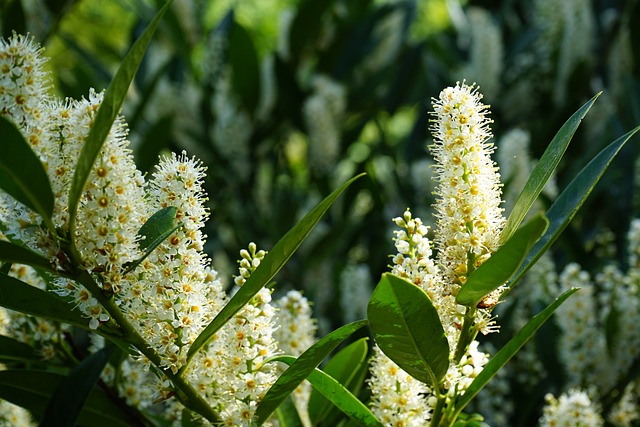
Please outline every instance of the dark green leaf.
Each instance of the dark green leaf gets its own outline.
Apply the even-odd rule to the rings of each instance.
[[[315,43],[321,30],[323,21],[321,18],[327,9],[331,7],[335,0],[303,0],[298,6],[290,28],[288,40],[290,54],[294,62],[299,62],[306,48]]]
[[[485,296],[507,282],[518,269],[535,243],[548,227],[549,221],[540,213],[522,227],[487,260],[469,275],[466,282],[460,289],[456,299],[458,304],[475,307]]]
[[[509,287],[513,287],[555,241],[573,218],[593,189],[613,159],[624,145],[640,128],[638,126],[609,145],[590,161],[572,181],[550,207],[546,214],[550,222],[549,227],[546,232],[535,245],[516,274]]]
[[[0,370],[0,398],[27,409],[39,418],[44,414],[47,403],[65,377],[61,374],[48,371],[28,370]],[[80,425],[126,427],[133,425],[132,420],[113,402],[100,389],[94,389],[90,392],[87,402],[80,415],[78,421]]]
[[[8,275],[0,274],[0,306],[13,310],[51,320],[55,320],[88,329],[88,319],[84,318],[77,310],[72,309],[72,305],[54,295],[54,294],[29,285]]]
[[[93,354],[82,361],[80,364],[73,368],[69,375],[62,379],[52,396],[45,410],[40,423],[40,427],[73,427],[87,401],[89,394],[94,387],[108,361],[114,352],[116,346],[110,345]]]
[[[501,237],[501,243],[506,242],[516,231],[540,193],[542,191],[558,165],[581,121],[599,96],[601,91],[585,104],[568,119],[555,136],[533,170],[512,211],[509,216]]]
[[[176,207],[166,207],[158,211],[151,216],[140,229],[138,233],[140,237],[140,246],[145,252],[140,258],[128,265],[125,274],[133,270],[146,258],[152,253],[154,249],[158,246],[182,225],[181,223],[175,224],[175,221],[178,210]]]
[[[229,38],[228,58],[232,71],[232,83],[234,91],[238,94],[246,110],[252,113],[257,107],[259,102],[260,92],[260,70],[257,53],[254,45],[249,34],[245,28],[236,21],[235,21],[230,31]]]
[[[361,174],[353,178],[329,195],[306,215],[289,231],[284,235],[266,255],[258,267],[244,284],[212,321],[201,333],[190,347],[187,357],[188,363],[198,351],[208,343],[216,332],[225,324],[265,286],[269,283],[276,274],[286,263],[340,194],[357,179],[365,174]]]
[[[331,358],[321,370],[335,379],[349,390],[353,392],[359,385],[354,383],[358,378],[362,366],[366,364],[368,350],[367,343],[367,338],[362,338],[342,349]],[[314,390],[311,394],[308,405],[308,410],[312,425],[318,425],[321,421],[325,423],[328,419],[333,418],[330,414],[335,408],[328,399],[324,398],[318,391]]]
[[[448,341],[436,310],[429,298],[423,290],[404,279],[385,272],[370,298],[368,309],[368,318],[374,338],[378,346],[388,357],[409,374],[418,380],[436,388],[448,370],[450,351]]]
[[[0,362],[3,363],[19,362],[24,361],[37,361],[43,359],[36,354],[33,348],[28,345],[13,338],[1,335],[0,336]]]
[[[573,288],[564,293],[551,304],[538,314],[531,318],[523,328],[503,347],[493,356],[485,367],[473,381],[469,387],[457,402],[455,408],[456,413],[460,413],[466,406],[496,374],[520,349],[550,317],[557,308],[570,296],[579,289]]]
[[[336,380],[319,369],[314,369],[307,379],[315,389],[321,392],[326,398],[330,400],[342,411],[361,426],[366,426],[379,427],[383,425],[367,407],[355,396],[340,384]],[[296,357],[284,356],[276,356],[273,360],[280,361],[292,366],[296,361]]]
[[[81,152],[75,168],[74,174],[70,189],[68,207],[70,226],[70,236],[75,236],[75,224],[77,209],[82,193],[91,171],[116,118],[126,97],[131,82],[143,58],[148,45],[162,17],[171,4],[171,0],[168,0],[153,19],[147,28],[133,46],[119,67],[104,96]]]
[[[360,320],[343,326],[332,332],[320,340],[300,355],[295,361],[278,379],[271,387],[258,406],[255,413],[258,423],[264,422],[295,389],[301,383],[310,375],[313,371],[339,344],[356,331],[367,324],[367,320]]]
[[[40,215],[45,221],[50,231],[55,231],[51,221],[54,204],[54,199],[49,180],[43,165],[15,125],[3,116],[0,116],[0,152],[0,187],[14,198]]]
[[[303,427],[303,425],[297,410],[293,401],[292,396],[288,396],[276,410],[276,416],[278,420],[280,427]]]
[[[5,241],[0,241],[0,260],[14,263],[30,265],[30,266],[40,268],[47,270],[53,270],[52,265],[48,259],[42,255],[21,246]]]

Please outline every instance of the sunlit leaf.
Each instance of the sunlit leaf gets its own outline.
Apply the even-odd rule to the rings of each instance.
[[[316,368],[311,373],[307,378],[314,388],[324,395],[328,399],[331,401],[342,411],[359,425],[369,427],[381,427],[383,425],[368,408],[355,396],[333,378],[324,372]],[[284,356],[276,356],[273,360],[280,361],[292,365],[296,362],[296,357]]]
[[[86,140],[83,146],[76,165],[69,194],[68,208],[71,236],[75,236],[75,223],[78,206],[83,190],[98,156],[127,95],[130,84],[143,58],[148,45],[162,17],[170,6],[172,0],[168,0],[155,16],[141,36],[135,43],[119,67],[105,94],[94,120]]]
[[[554,202],[546,213],[550,223],[546,232],[534,246],[509,285],[511,289],[558,238],[560,234],[574,217],[616,155],[624,145],[640,128],[638,126],[612,143],[595,156],[571,182]]]
[[[264,422],[276,409],[284,400],[288,396],[305,380],[313,371],[339,344],[356,331],[367,324],[367,320],[360,320],[343,326],[332,332],[317,342],[300,355],[295,361],[278,379],[271,387],[261,401],[256,411],[255,415],[258,422]]]
[[[543,215],[539,214],[522,227],[487,260],[469,275],[466,282],[460,289],[456,299],[457,303],[466,306],[475,306],[488,294],[507,282],[518,269],[535,243],[546,230],[549,222]]]
[[[510,214],[501,236],[501,243],[506,242],[516,231],[540,193],[544,188],[558,165],[571,140],[582,120],[601,93],[601,92],[593,97],[578,110],[568,119],[555,136],[536,165],[523,189]]]
[[[332,356],[321,370],[329,375],[352,392],[360,388],[361,384],[354,383],[359,380],[361,370],[363,366],[366,366],[368,349],[367,342],[367,338],[363,338],[350,344]],[[335,417],[331,414],[336,409],[334,405],[317,391],[313,390],[310,396],[308,406],[309,416],[313,425],[319,425],[321,421],[326,424],[337,424],[331,422]]]
[[[411,376],[431,386],[436,386],[447,372],[449,365],[449,344],[436,309],[429,298],[423,290],[404,279],[389,273],[384,273],[370,299],[368,307],[368,318],[375,341],[382,352]]]
[[[271,281],[276,274],[286,263],[325,213],[341,193],[357,179],[365,174],[361,174],[353,178],[337,189],[322,201],[308,213],[289,231],[285,234],[265,256],[258,267],[207,327],[203,330],[190,347],[187,357],[188,363],[199,350],[209,342],[217,331],[225,324],[265,286]]]

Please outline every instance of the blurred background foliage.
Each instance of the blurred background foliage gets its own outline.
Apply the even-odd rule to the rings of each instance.
[[[560,189],[602,147],[640,121],[640,52],[639,7],[637,1],[443,1],[303,0],[241,1],[175,0],[136,78],[124,110],[139,167],[150,172],[160,152],[185,150],[202,159],[209,169],[208,188],[212,211],[208,250],[217,268],[230,277],[238,251],[252,240],[267,250],[317,201],[354,174],[367,171],[368,177],[351,188],[280,276],[281,288],[302,288],[314,302],[324,332],[357,314],[335,310],[343,282],[369,281],[386,269],[392,248],[390,219],[409,207],[429,224],[432,186],[427,150],[430,100],[444,87],[462,79],[478,83],[492,112],[495,141],[500,146],[501,136],[514,129],[527,130],[532,158],[539,157],[561,124],[585,101],[601,89],[605,91],[573,141],[557,178]],[[147,0],[3,0],[2,5],[2,34],[28,31],[46,47],[52,77],[63,96],[81,97],[90,87],[105,88],[118,64],[160,3]],[[589,257],[589,244],[604,227],[611,229],[621,248],[626,226],[639,208],[634,192],[636,146],[629,145],[566,234],[558,255],[565,262]],[[362,305],[342,304],[352,310],[363,310],[370,290],[369,285],[352,290],[361,295]],[[518,184],[505,179],[505,191]]]
[[[428,153],[430,101],[441,89],[462,79],[478,83],[490,108],[498,154],[515,130],[525,140],[524,154],[537,159],[566,119],[596,92],[605,91],[576,134],[555,179],[561,190],[591,158],[607,144],[640,123],[640,6],[639,0],[468,0],[382,0],[174,0],[134,82],[124,109],[138,166],[149,173],[162,152],[186,150],[208,166],[207,181],[212,217],[208,224],[208,250],[214,265],[231,285],[239,250],[252,241],[267,251],[301,216],[330,191],[361,171],[369,175],[348,189],[278,277],[277,291],[298,288],[312,300],[322,334],[364,314],[372,286],[387,267],[393,248],[391,219],[409,208],[430,225],[433,183]],[[27,31],[46,47],[52,77],[63,96],[81,97],[90,87],[105,88],[121,60],[161,2],[148,0],[2,0],[2,35]],[[630,143],[616,160],[552,253],[559,269],[573,260],[592,272],[612,261],[625,266],[625,236],[630,220],[640,214],[638,144]],[[503,158],[505,193],[517,196],[524,183]],[[552,201],[555,191],[547,191],[540,208]],[[500,322],[508,322],[508,311]]]

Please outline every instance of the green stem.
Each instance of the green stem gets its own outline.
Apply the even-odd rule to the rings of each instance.
[[[467,307],[464,318],[459,338],[457,343],[456,348],[453,359],[453,363],[457,365],[461,359],[464,355],[469,345],[475,336],[472,330],[472,326],[474,325],[474,319],[476,310],[475,307]]]
[[[198,393],[189,382],[181,376],[175,374],[169,369],[161,367],[162,361],[160,355],[153,349],[149,347],[144,339],[124,315],[115,302],[114,299],[106,295],[102,288],[98,285],[90,274],[83,270],[74,278],[80,283],[87,288],[120,327],[123,333],[124,340],[131,344],[154,364],[171,382],[176,389],[178,397],[185,406],[198,413],[215,425],[223,423],[220,417]]]
[[[442,416],[442,411],[445,404],[446,399],[446,395],[444,395],[440,394],[437,399],[436,407],[434,409],[431,420],[430,424],[430,427],[439,427],[440,423],[440,419]]]

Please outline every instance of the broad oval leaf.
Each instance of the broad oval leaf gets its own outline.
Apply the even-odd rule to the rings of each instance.
[[[344,184],[329,195],[308,213],[290,230],[284,235],[266,255],[258,267],[249,278],[212,321],[198,336],[189,349],[187,357],[187,362],[182,369],[185,370],[194,355],[209,342],[217,331],[225,324],[263,288],[271,280],[290,258],[325,213],[341,193],[356,180],[365,174],[360,174]]]
[[[28,265],[46,270],[53,271],[53,267],[50,261],[46,257],[27,248],[7,241],[0,240],[0,260],[8,262]]]
[[[572,288],[561,295],[552,303],[542,311],[530,319],[520,331],[503,347],[492,357],[487,364],[470,385],[469,387],[459,399],[455,406],[455,411],[458,415],[466,406],[511,358],[532,338],[535,333],[550,317],[557,308],[568,298],[579,289],[577,288]]]
[[[332,332],[317,342],[300,355],[295,361],[278,379],[270,388],[257,407],[255,414],[258,423],[264,422],[295,389],[301,383],[310,375],[313,371],[339,344],[356,331],[367,324],[367,320],[360,320],[343,326]]]
[[[2,153],[0,157],[0,187],[15,199],[39,214],[44,220],[50,231],[55,232],[51,219],[54,205],[54,197],[47,174],[40,160],[15,125],[3,116],[0,116],[0,149]]]
[[[591,160],[570,183],[555,201],[546,213],[550,223],[546,232],[535,245],[509,285],[509,289],[513,287],[557,239],[578,211],[614,158],[629,139],[640,130],[640,125],[606,147]]]
[[[328,374],[316,368],[311,373],[307,378],[314,388],[324,395],[328,399],[329,399],[342,411],[359,425],[364,426],[379,427],[384,426],[367,407],[355,396]],[[296,358],[291,356],[286,356],[277,356],[271,360],[280,361],[292,365],[296,362]]]
[[[540,213],[522,227],[488,259],[468,276],[467,281],[460,289],[456,299],[458,304],[475,307],[485,296],[507,282],[516,272],[535,243],[547,229],[549,221]]]
[[[5,274],[0,274],[0,306],[16,311],[48,319],[62,322],[81,327],[85,329],[89,329],[89,324],[88,319],[84,318],[79,311],[72,309],[72,305],[57,297],[53,294],[35,287]]]
[[[433,387],[438,387],[438,382],[447,374],[450,351],[448,341],[436,309],[427,295],[422,289],[404,279],[389,273],[384,273],[370,299],[368,307],[368,318],[375,341],[383,353],[414,378]]]
[[[367,338],[362,338],[345,347],[329,359],[321,370],[329,375],[346,388],[355,394],[362,384],[357,384],[363,367],[367,368],[367,352],[368,354]],[[312,425],[319,425],[321,421],[326,425],[337,425],[331,413],[336,409],[334,405],[319,392],[313,389],[310,396],[308,406],[308,410]]]
[[[580,123],[602,92],[599,92],[572,115],[559,130],[537,163],[515,204],[509,216],[501,237],[501,243],[507,242],[516,231],[540,193],[544,188],[553,173],[557,167]]]
[[[76,421],[85,405],[91,391],[94,387],[102,372],[107,363],[113,354],[116,347],[111,344],[88,357],[72,369],[70,373],[60,382],[48,403],[41,420],[40,427],[72,427],[76,425]]]
[[[91,171],[127,95],[132,80],[143,58],[148,45],[161,19],[170,6],[172,0],[168,0],[159,11],[139,38],[134,44],[118,69],[105,94],[80,154],[75,168],[70,190],[68,204],[70,235],[72,239],[72,244],[75,244],[75,224],[78,205]]]
[[[48,401],[65,377],[61,374],[48,371],[17,369],[0,371],[0,398],[8,401],[29,410],[36,417],[41,417],[44,413]],[[78,421],[80,425],[126,427],[139,424],[139,420],[133,420],[115,403],[103,392],[98,389],[93,389],[89,395],[85,406],[80,414]]]

